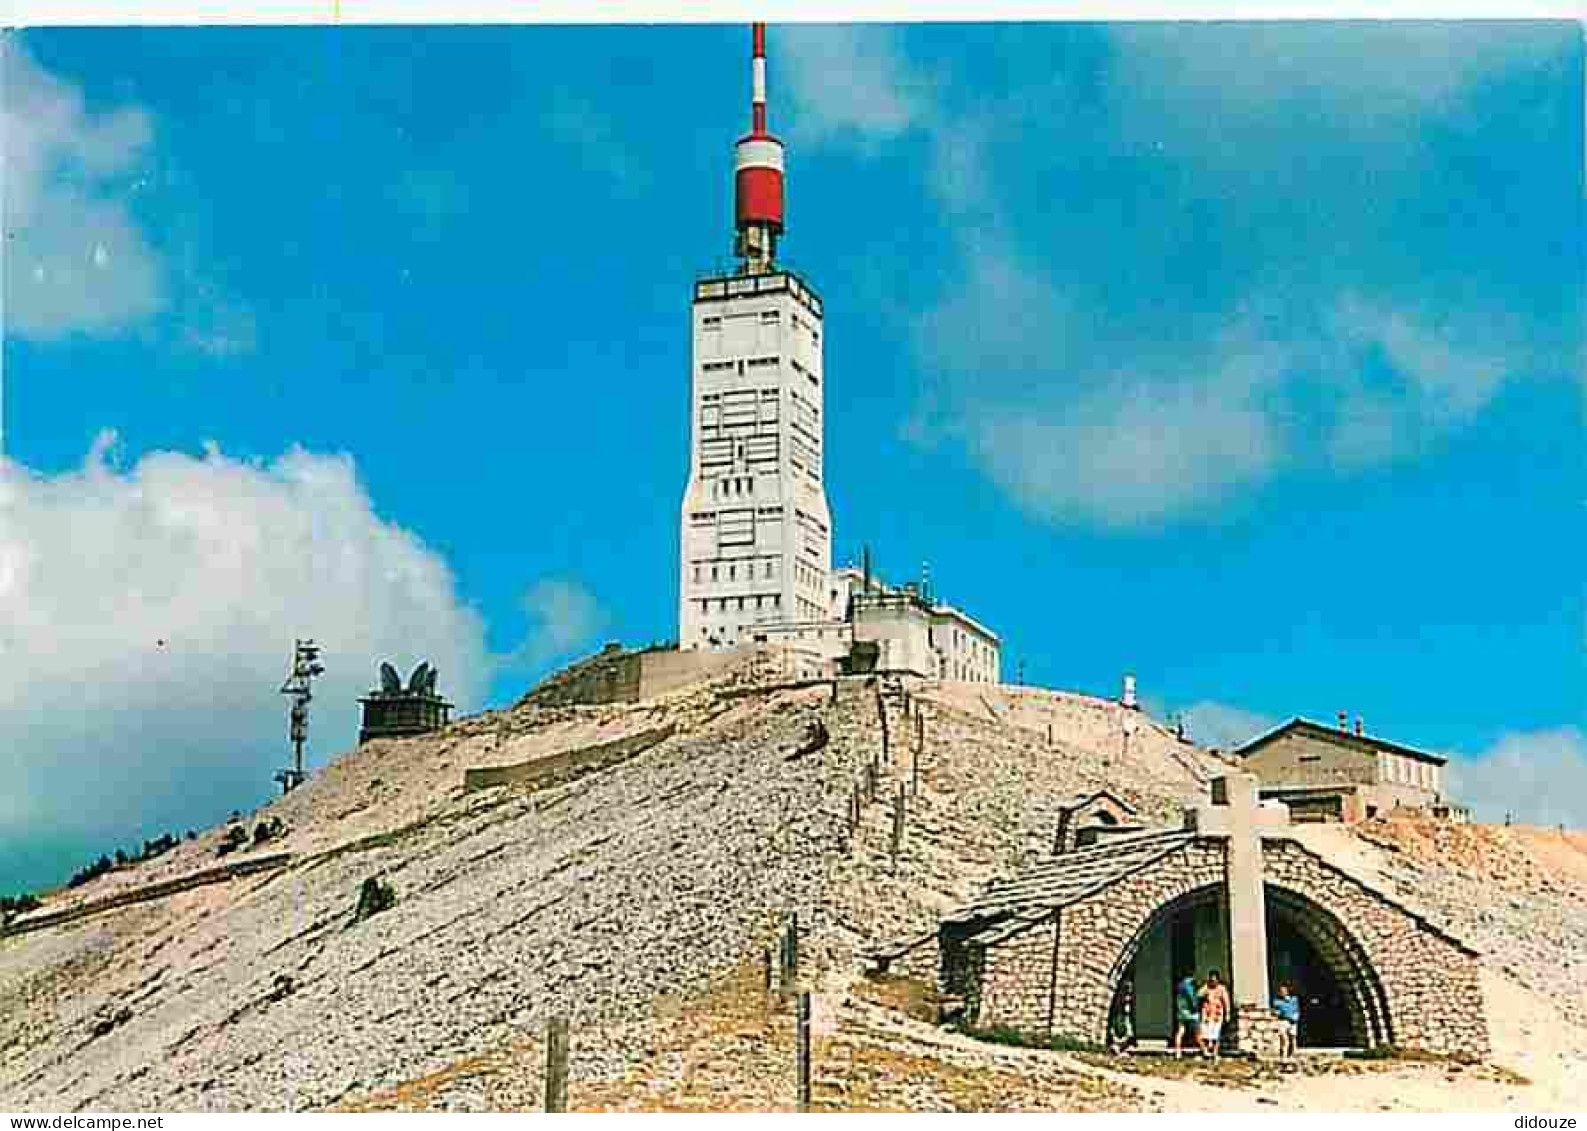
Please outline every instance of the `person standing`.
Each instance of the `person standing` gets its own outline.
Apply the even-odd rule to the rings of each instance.
[[[1287,1061],[1295,1057],[1300,1011],[1300,1002],[1287,982],[1279,982],[1278,992],[1272,1003],[1273,1010],[1283,1023],[1280,1038],[1280,1058]]]
[[[1221,1031],[1229,1012],[1230,999],[1226,987],[1221,983],[1220,972],[1216,969],[1209,971],[1206,983],[1200,992],[1201,998],[1199,1041],[1203,1055],[1217,1061],[1220,1053]]]
[[[1182,1057],[1184,1040],[1187,1034],[1195,1035],[1200,1009],[1200,992],[1193,976],[1188,974],[1177,984],[1175,995],[1176,1026],[1174,1036],[1174,1056],[1178,1058]]]
[[[1109,1026],[1109,1050],[1115,1055],[1125,1055],[1135,1043],[1133,986],[1127,980],[1121,988]]]

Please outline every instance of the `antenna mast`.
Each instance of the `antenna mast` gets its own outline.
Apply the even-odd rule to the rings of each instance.
[[[294,749],[294,766],[278,771],[273,778],[282,786],[284,796],[306,780],[306,773],[303,768],[303,750],[307,739],[308,717],[308,703],[312,700],[311,681],[326,670],[319,662],[320,648],[313,639],[296,639],[291,671],[279,692],[292,698],[289,716],[289,736]]]
[[[750,132],[738,141],[735,152],[736,230],[735,253],[740,258],[740,274],[760,274],[772,271],[777,241],[783,230],[784,208],[784,166],[783,143],[767,131],[765,23],[753,23],[752,28],[752,111]]]

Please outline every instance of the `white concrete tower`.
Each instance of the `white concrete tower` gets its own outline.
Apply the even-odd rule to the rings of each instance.
[[[736,148],[736,273],[699,280],[693,288],[690,475],[681,507],[679,648],[729,647],[753,641],[756,625],[821,620],[828,616],[832,526],[823,481],[824,386],[821,300],[807,283],[775,263],[776,241],[783,229],[783,146],[766,131],[764,24],[753,24],[754,89],[751,131]]]

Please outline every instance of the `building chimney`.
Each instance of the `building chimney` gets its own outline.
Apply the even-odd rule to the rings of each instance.
[[[1136,685],[1135,675],[1126,673],[1123,678],[1123,690],[1121,700],[1122,705],[1129,709],[1137,708]]]
[[[865,545],[862,550],[862,594],[868,595],[871,585],[871,556],[869,546]]]
[[[1349,727],[1349,712],[1344,710],[1340,710],[1337,716],[1339,729],[1343,732],[1348,733]]]

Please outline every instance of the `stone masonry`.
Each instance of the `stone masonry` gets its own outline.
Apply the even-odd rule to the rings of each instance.
[[[1062,856],[1021,878],[990,888],[981,903],[945,920],[935,946],[917,945],[898,957],[899,969],[912,970],[936,957],[943,991],[964,998],[968,1020],[980,1027],[1003,1027],[1103,1044],[1112,997],[1145,939],[1172,914],[1194,902],[1215,901],[1229,908],[1231,843],[1239,839],[1215,807],[1178,837],[1168,832],[1116,844],[1120,863],[1110,875],[1105,850],[1072,856],[1089,877],[1080,884],[1065,876]],[[1489,1044],[1475,951],[1389,896],[1330,864],[1263,814],[1264,827],[1245,826],[1255,854],[1250,865],[1265,930],[1232,939],[1231,991],[1236,1005],[1231,1042],[1261,1055],[1276,1050],[1278,1030],[1267,1007],[1265,920],[1279,917],[1309,942],[1345,991],[1352,1042],[1364,1046],[1390,1045],[1452,1055],[1487,1056]]]

